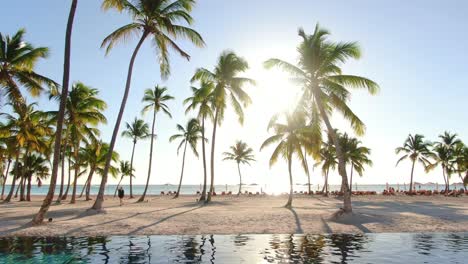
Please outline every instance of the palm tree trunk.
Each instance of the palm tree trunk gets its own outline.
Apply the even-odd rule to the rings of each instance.
[[[131,199],[134,198],[133,193],[132,181],[133,175],[133,163],[134,155],[136,144],[136,137],[133,142],[134,143],[133,145],[131,158],[130,165],[130,173],[131,171],[132,175],[130,175],[130,194],[129,198]]]
[[[214,156],[215,146],[216,132],[218,120],[219,108],[218,106],[216,109],[214,120],[213,123],[213,129],[211,147],[211,162],[210,166],[211,170],[211,178],[210,189],[207,196],[206,203],[209,203],[211,200],[212,194],[214,191]]]
[[[307,161],[307,153],[305,149],[305,146],[304,149],[304,160],[306,168],[306,172],[308,180],[308,195],[312,194],[311,193],[311,186],[310,177],[310,173]]]
[[[131,80],[134,62],[140,48],[144,41],[148,35],[148,32],[144,31],[132,55],[129,65],[126,83],[124,94],[122,100],[121,105],[114,128],[113,133],[109,147],[109,152],[106,158],[106,162],[102,177],[101,183],[97,197],[92,209],[97,210],[101,210],[104,199],[104,193],[111,161],[112,159],[112,155],[115,145],[119,130],[120,125],[123,115],[130,90]]]
[[[450,174],[447,170],[446,172],[447,182],[447,187],[446,188],[448,193],[450,190],[450,181],[449,183],[450,178]]]
[[[31,201],[31,185],[32,175],[29,175],[28,178],[27,182],[27,186],[26,201]]]
[[[328,133],[330,136],[335,146],[337,156],[338,160],[338,171],[342,178],[342,184],[344,189],[344,193],[343,197],[344,202],[342,210],[346,213],[352,213],[352,209],[351,198],[349,191],[348,181],[347,176],[345,164],[345,160],[343,152],[338,140],[338,138],[335,131],[331,125],[330,121],[324,108],[320,95],[314,91],[314,97],[316,100],[316,104],[319,108],[320,114],[326,125]]]
[[[85,183],[83,186],[82,190],[78,198],[81,198],[83,195],[85,191],[86,189],[87,191],[89,180],[90,182],[90,178],[91,170],[90,173],[89,173]]]
[[[19,168],[18,164],[20,152],[19,149],[17,153],[16,152],[15,162],[16,166],[15,167],[15,171],[13,175],[13,179],[11,184],[10,191],[5,200],[3,201],[6,202],[10,202],[13,195],[17,178],[19,174]]]
[[[11,158],[8,158],[8,162],[6,170],[4,182],[2,186],[1,200],[5,199],[4,198],[4,191],[5,187],[8,177],[9,170],[11,162]]]
[[[68,19],[66,32],[65,43],[64,66],[64,70],[62,86],[62,90],[55,136],[54,150],[52,170],[48,194],[46,196],[38,212],[32,221],[33,225],[41,224],[50,206],[54,196],[59,162],[59,158],[61,146],[62,132],[64,120],[65,108],[66,101],[68,94],[68,92],[70,69],[71,37],[74,17],[78,0],[72,0],[72,2]]]
[[[74,170],[74,179],[72,191],[72,195],[71,199],[70,204],[74,204],[76,201],[76,190],[77,182],[79,174],[79,165],[78,158],[79,160],[78,153],[80,143],[79,140],[74,148],[75,167]]]
[[[178,198],[178,195],[179,197],[182,182],[184,170],[185,161],[186,149],[187,145],[187,141],[186,139],[185,143],[182,162],[181,174],[179,183],[177,191],[175,196],[174,197],[174,198]]]
[[[290,192],[288,200],[285,206],[286,208],[290,208],[292,207],[293,193],[293,180],[291,168],[292,166],[292,152],[293,151],[289,150],[290,153],[288,155],[288,168],[290,184]]]
[[[459,169],[458,174],[459,176],[463,185],[463,187],[466,193],[467,189],[467,188],[465,184],[464,183],[464,179],[460,172],[460,171]]]
[[[29,169],[26,166],[26,160],[29,155],[30,151],[29,143],[26,148],[25,154],[23,158],[23,169],[21,173],[20,196],[20,201],[26,201],[25,195],[26,187],[26,182],[27,182],[25,170]]]
[[[442,171],[445,184],[445,194],[447,194],[448,188],[448,180],[445,174],[445,167],[446,166],[442,165]]]
[[[350,191],[349,189],[350,195],[352,195],[352,188],[353,174],[353,170],[354,166],[352,162],[351,164],[351,168],[350,177]]]
[[[410,185],[410,193],[414,192],[413,191],[413,177],[415,164],[416,160],[413,160],[411,172]]]
[[[64,194],[61,199],[62,200],[66,200],[68,195],[69,190],[71,183],[71,159],[69,155],[68,160],[68,178],[67,187]]]
[[[25,186],[26,182],[25,177],[26,176],[22,175],[20,185],[19,187],[20,191],[20,199],[18,200],[23,201],[27,200],[25,198]]]
[[[14,197],[16,199],[18,196],[18,194],[23,185],[23,178],[20,178],[20,182],[17,187],[16,190]]]
[[[124,176],[122,175],[120,180],[119,181],[114,193],[114,196],[113,197],[115,198],[117,194],[117,192],[121,183],[121,181],[122,181]]]
[[[205,137],[205,118],[203,115],[202,120],[202,156],[203,162],[204,178],[203,187],[200,199],[200,201],[205,201],[206,199],[207,180],[207,171],[206,164]]]
[[[239,190],[237,195],[239,196],[241,194],[242,180],[240,168],[240,165],[238,161],[237,163],[239,178],[240,182],[239,180]]]
[[[86,186],[86,196],[85,200],[87,201],[91,200],[90,195],[90,191],[92,183],[92,179],[95,172],[95,168],[93,167],[90,172],[89,176],[89,180]]]
[[[156,109],[154,109],[152,125],[152,129],[150,143],[150,148],[149,163],[147,179],[144,191],[142,195],[138,200],[137,202],[143,202],[145,198],[148,187],[151,174],[152,164],[153,148],[155,133],[154,134],[155,127],[156,113],[157,113]]]
[[[64,181],[65,175],[64,177],[65,171],[65,153],[64,149],[61,153],[61,181],[59,194],[57,198],[56,203],[60,203],[61,201],[61,197],[63,196],[64,186]]]

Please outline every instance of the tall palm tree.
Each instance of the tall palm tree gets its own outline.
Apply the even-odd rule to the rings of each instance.
[[[4,200],[4,196],[5,186],[8,179],[8,175],[10,171],[10,166],[13,158],[18,150],[15,139],[11,137],[10,132],[11,131],[4,131],[7,133],[3,133],[2,137],[2,141],[5,146],[5,155],[7,164],[5,169],[2,187],[1,197],[0,200]],[[2,127],[4,127],[3,124]]]
[[[322,147],[320,150],[320,160],[313,166],[319,166],[321,163],[321,170],[324,177],[324,185],[322,189],[323,194],[324,196],[328,196],[328,178],[330,170],[334,170],[338,164],[336,156],[336,152],[330,138],[329,138],[328,142],[323,142]]]
[[[175,98],[167,94],[167,88],[157,85],[152,89],[146,89],[142,101],[145,105],[143,108],[142,112],[145,113],[151,110],[153,111],[153,116],[151,132],[149,161],[148,174],[146,183],[144,191],[142,195],[137,202],[143,202],[148,188],[150,176],[151,176],[152,162],[153,150],[154,138],[156,137],[155,130],[156,115],[160,110],[171,118],[172,117],[169,111],[169,107],[167,106],[166,102],[174,99]]]
[[[170,73],[169,60],[169,48],[171,48],[183,57],[188,59],[191,57],[174,41],[180,38],[186,39],[197,46],[201,47],[205,44],[199,33],[188,27],[175,23],[182,21],[189,25],[194,23],[190,13],[196,1],[191,0],[162,0],[158,1],[148,0],[110,0],[103,3],[103,9],[116,8],[128,12],[131,16],[133,21],[129,24],[123,26],[116,30],[105,38],[101,46],[106,48],[106,54],[119,42],[123,42],[131,36],[140,35],[138,43],[134,50],[131,58],[129,64],[126,83],[121,105],[114,128],[110,145],[110,150],[113,151],[130,89],[133,67],[135,59],[142,44],[148,38],[152,38],[153,43],[158,55],[158,59],[160,66],[160,72],[163,78],[168,77]],[[107,175],[111,161],[109,155],[106,165],[97,197],[92,209],[101,210],[104,198],[104,192],[107,179]]]
[[[253,149],[249,147],[246,143],[239,140],[232,146],[230,146],[231,152],[224,152],[223,155],[225,156],[223,160],[232,160],[236,162],[237,164],[238,171],[239,177],[239,188],[238,195],[242,194],[241,193],[242,180],[240,168],[240,163],[250,165],[250,162],[255,161],[255,159],[253,153]]]
[[[238,117],[241,124],[243,124],[244,116],[243,107],[247,107],[247,105],[251,103],[251,99],[249,96],[243,89],[246,84],[255,84],[254,80],[247,78],[238,76],[240,73],[245,72],[248,68],[248,63],[242,58],[238,56],[233,52],[229,51],[224,51],[220,56],[213,72],[203,68],[198,68],[192,78],[192,82],[197,80],[206,82],[210,82],[214,84],[212,103],[212,107],[214,108],[213,129],[211,143],[211,183],[206,202],[210,202],[212,193],[214,192],[214,156],[217,126],[220,126],[224,118],[224,113],[227,107],[227,102],[230,101],[234,110]]]
[[[289,208],[292,207],[293,193],[293,184],[292,167],[293,155],[297,156],[303,168],[306,169],[305,159],[303,153],[302,147],[310,142],[307,138],[314,137],[312,129],[304,125],[303,119],[295,113],[292,114],[285,114],[285,123],[280,123],[276,117],[275,117],[270,121],[269,128],[274,130],[274,135],[264,141],[260,149],[261,150],[266,147],[275,143],[278,143],[270,159],[270,166],[276,163],[280,156],[286,160],[288,164],[288,168],[290,185],[290,191],[288,200],[285,207]]]
[[[335,43],[326,38],[331,34],[327,30],[320,28],[317,23],[313,35],[307,35],[303,29],[299,29],[299,36],[303,39],[298,47],[299,57],[299,61],[297,66],[282,60],[274,58],[268,60],[264,63],[266,68],[279,67],[288,72],[292,75],[296,82],[301,84],[307,95],[310,96],[310,108],[317,107],[322,120],[326,124],[327,131],[335,146],[338,160],[338,171],[342,178],[342,183],[345,189],[342,213],[352,213],[351,197],[349,193],[348,179],[346,171],[345,160],[343,152],[339,145],[338,138],[331,124],[329,117],[331,110],[335,110],[341,113],[345,119],[350,121],[352,127],[358,136],[364,134],[365,129],[365,125],[354,113],[347,104],[350,98],[350,91],[346,88],[366,88],[372,95],[378,91],[379,87],[376,83],[366,78],[359,76],[342,74],[341,66],[349,59],[359,59],[361,55],[361,51],[359,45],[355,42],[341,42]]]
[[[126,130],[123,131],[122,134],[123,137],[131,138],[133,141],[133,145],[130,163],[130,171],[133,171],[133,166],[134,154],[137,141],[143,139],[147,138],[149,135],[149,127],[147,123],[143,120],[135,117],[134,121],[130,124],[127,121],[126,126]],[[132,181],[133,176],[128,178],[130,178],[130,198],[133,198]]]
[[[0,34],[0,92],[6,95],[10,104],[24,103],[24,97],[21,92],[20,87],[25,87],[31,96],[39,96],[41,92],[45,89],[44,85],[52,89],[56,89],[57,85],[54,81],[35,72],[34,69],[38,60],[47,58],[49,53],[48,48],[44,47],[36,48],[31,44],[24,40],[25,29],[20,29],[12,36]]]
[[[121,182],[122,181],[124,177],[134,177],[134,173],[133,175],[134,170],[131,165],[131,162],[127,161],[120,161],[120,166],[119,171],[121,175],[121,177],[117,186],[114,193],[114,197],[116,197],[117,191],[120,186]]]
[[[444,179],[445,183],[445,192],[447,193],[450,189],[450,178],[452,174],[456,171],[455,165],[456,161],[456,146],[462,143],[460,139],[457,138],[457,134],[452,133],[445,131],[443,134],[439,135],[440,140],[439,142],[435,142],[433,148],[435,156],[433,156],[436,161],[428,166],[427,170],[431,170],[441,164]]]
[[[74,18],[78,2],[78,0],[72,0],[66,28],[65,40],[64,59],[63,74],[61,94],[58,114],[54,144],[52,168],[50,183],[48,192],[38,212],[32,220],[32,224],[35,225],[41,224],[52,202],[55,191],[59,162],[60,164],[60,158],[62,138],[62,131],[64,123],[65,110],[68,94],[70,70],[71,50],[71,40]],[[65,164],[62,161],[62,166]]]
[[[356,138],[349,137],[346,133],[343,136],[343,140],[346,141],[342,143],[344,153],[347,161],[350,165],[351,169],[350,170],[350,193],[352,189],[353,177],[353,172],[356,171],[360,177],[362,176],[366,166],[372,166],[373,163],[369,156],[371,154],[371,150],[364,146],[361,146],[362,142]]]
[[[182,139],[177,149],[177,154],[179,154],[179,151],[182,146],[184,147],[183,154],[182,162],[181,173],[180,179],[177,191],[174,198],[178,198],[180,191],[183,177],[185,162],[185,157],[187,146],[188,144],[197,158],[198,157],[197,146],[199,140],[204,140],[201,135],[201,128],[198,120],[192,117],[187,123],[185,128],[179,124],[176,126],[180,134],[176,134],[170,137],[169,140],[171,142],[178,139]]]
[[[420,162],[426,169],[432,163],[428,160],[433,156],[429,148],[431,144],[430,142],[424,141],[424,136],[419,134],[412,135],[410,133],[408,137],[405,141],[402,147],[399,147],[395,149],[396,154],[404,153],[404,155],[400,157],[396,164],[396,166],[402,161],[409,158],[412,163],[411,175],[410,182],[410,192],[414,191],[413,190],[413,176],[415,164],[416,162]]]
[[[212,90],[213,92],[214,87],[213,83],[209,82],[202,81],[200,84],[200,88],[192,87],[193,96],[190,97],[184,100],[184,104],[188,104],[186,111],[186,114],[192,110],[198,110],[198,117],[201,122],[201,128],[202,138],[206,140],[205,133],[205,119],[208,118],[213,121],[212,101],[213,95]],[[202,156],[204,176],[203,182],[203,186],[201,194],[199,201],[202,202],[206,200],[207,180],[206,156],[205,145],[205,140],[202,140]]]
[[[27,183],[27,188],[26,201],[31,201],[31,184],[32,178],[35,174],[37,176],[37,180],[43,178],[48,175],[49,169],[48,163],[47,159],[40,155],[36,153],[35,154],[31,154],[26,157],[24,162],[23,169],[23,174]]]

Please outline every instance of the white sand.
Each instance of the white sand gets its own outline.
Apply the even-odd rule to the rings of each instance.
[[[148,197],[149,202],[135,204],[136,199],[126,200],[124,206],[119,206],[118,199],[107,197],[105,203],[106,213],[91,214],[85,210],[92,205],[93,201],[78,200],[76,204],[71,205],[66,201],[61,205],[52,205],[47,217],[53,217],[53,222],[36,227],[29,227],[28,223],[37,211],[43,197],[35,196],[32,202],[13,202],[9,204],[0,204],[0,236],[55,236],[59,235],[74,236],[166,234],[235,234],[246,233],[250,234],[267,233],[339,233],[384,232],[468,232],[468,196],[458,197],[446,197],[440,196],[432,197],[418,196],[414,197],[396,196],[389,197],[378,195],[377,196],[357,197],[353,198],[354,215],[338,222],[328,220],[329,216],[341,206],[341,201],[335,198],[295,196],[293,203],[294,207],[291,211],[282,207],[287,200],[287,196],[273,197],[215,197],[213,203],[207,206],[199,206],[195,196],[183,196],[177,199],[156,196]]]

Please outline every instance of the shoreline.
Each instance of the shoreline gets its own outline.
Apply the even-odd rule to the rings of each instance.
[[[341,200],[335,197],[309,196],[297,194],[294,198],[292,210],[282,207],[287,199],[285,195],[271,196],[215,196],[212,204],[202,205],[196,201],[197,195],[182,195],[177,199],[167,196],[152,195],[147,197],[147,202],[135,203],[137,199],[124,199],[124,205],[119,207],[119,199],[109,195],[105,198],[104,213],[96,213],[85,211],[95,202],[78,199],[76,204],[70,204],[66,201],[59,205],[53,203],[47,216],[54,218],[51,223],[45,222],[42,226],[32,227],[27,225],[39,208],[44,195],[32,195],[32,202],[22,202],[14,201],[8,204],[0,203],[0,237],[23,236],[105,236],[128,235],[188,235],[211,234],[292,234],[353,233],[425,233],[468,232],[468,196],[455,197],[433,196],[408,196],[402,195],[390,196],[378,195],[353,197],[353,215],[337,221],[330,220],[329,216],[341,207]]]

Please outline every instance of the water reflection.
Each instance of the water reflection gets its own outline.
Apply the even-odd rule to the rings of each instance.
[[[468,247],[468,233],[455,233],[451,234],[371,234],[361,235],[341,234],[319,235],[240,235],[224,236],[220,235],[198,236],[139,236],[129,237],[125,236],[76,238],[70,237],[50,237],[0,238],[0,263],[154,263],[278,263],[346,263],[350,262],[379,263],[400,262],[404,260],[415,259],[421,262],[433,262],[440,259],[452,263],[463,263],[467,255]],[[408,246],[409,242],[415,247]]]

